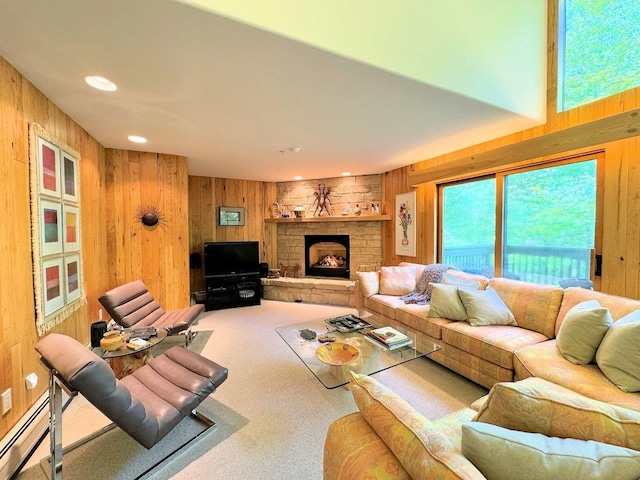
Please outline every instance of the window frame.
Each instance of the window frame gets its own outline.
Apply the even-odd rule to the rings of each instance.
[[[551,168],[585,161],[596,160],[596,211],[594,247],[591,252],[591,260],[590,279],[593,283],[594,290],[600,290],[600,277],[594,276],[595,254],[602,251],[602,244],[603,228],[602,223],[604,195],[604,167],[605,159],[604,150],[597,150],[585,153],[553,159],[547,161],[534,163],[526,166],[517,166],[492,173],[483,175],[439,183],[436,188],[437,202],[437,262],[443,262],[443,249],[444,197],[443,190],[447,187],[493,178],[496,182],[496,197],[495,201],[496,215],[496,231],[494,249],[494,277],[502,277],[504,234],[504,183],[507,176],[545,168]]]

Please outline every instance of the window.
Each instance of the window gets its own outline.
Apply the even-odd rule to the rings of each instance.
[[[640,85],[640,6],[640,2],[625,0],[565,0],[560,2],[558,29],[558,110],[563,111],[636,87]]]
[[[495,178],[484,179],[450,185],[442,189],[442,210],[441,214],[442,222],[441,234],[442,256],[442,263],[450,264],[466,271],[492,277],[495,258],[496,220],[495,212],[496,198],[496,185]]]
[[[596,160],[531,170],[504,176],[504,194],[502,274],[533,283],[558,284],[563,280],[578,279],[588,280],[590,276],[591,253],[595,246],[596,194]]]
[[[553,164],[499,173],[493,176],[461,183],[446,184],[439,186],[439,198],[441,210],[440,247],[441,262],[450,264],[465,271],[482,274],[488,277],[499,276],[537,283],[567,286],[592,286],[591,265],[597,242],[597,177],[598,155],[576,160],[557,162]]]

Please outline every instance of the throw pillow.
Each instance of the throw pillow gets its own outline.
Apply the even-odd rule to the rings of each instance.
[[[633,449],[640,450],[640,412],[592,399],[540,378],[530,377],[521,381],[498,383],[493,386],[486,400],[473,420],[479,422],[488,423],[510,429],[543,434],[549,436],[564,438],[568,437],[585,440],[593,440]]]
[[[428,420],[401,398],[371,377],[351,372],[351,390],[358,409],[368,423],[392,452],[412,478],[424,478],[426,471],[432,478],[442,478],[461,479],[478,478],[479,472],[453,445],[449,439]]]
[[[493,288],[489,287],[486,290],[458,289],[458,293],[467,313],[469,323],[473,326],[502,325],[506,325],[517,326],[514,316],[509,310]]]
[[[415,287],[415,269],[412,267],[381,267],[380,274],[380,284],[379,293],[385,295],[391,295],[398,296],[406,294],[412,291]]]
[[[590,300],[578,304],[568,311],[557,334],[557,345],[564,358],[574,364],[583,365],[593,362],[598,348],[613,321],[608,309],[601,306],[597,300]]]
[[[356,275],[362,291],[364,296],[367,298],[379,292],[379,287],[380,281],[379,276],[379,272],[357,272]]]
[[[550,437],[537,433],[530,433],[511,430],[488,424],[472,422],[462,425],[462,452],[482,473],[486,477],[493,480],[507,479],[532,480],[544,480],[552,478],[565,479],[574,478],[584,480],[609,478],[622,479],[636,479],[640,477],[640,452],[625,448],[594,441]]]
[[[480,282],[476,281],[466,280],[455,277],[445,272],[442,276],[440,283],[447,285],[452,285],[466,287],[476,289],[480,289]]]
[[[451,320],[460,321],[467,320],[467,313],[458,294],[458,287],[453,285],[448,285],[432,283],[432,287],[430,305],[427,316],[433,318],[443,318]]]
[[[606,377],[624,392],[640,392],[640,311],[635,311],[613,323],[605,335],[596,353],[596,362]]]

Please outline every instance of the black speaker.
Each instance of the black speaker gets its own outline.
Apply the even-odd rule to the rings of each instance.
[[[268,272],[269,268],[268,263],[259,263],[259,270],[260,278],[265,278],[268,276]]]
[[[190,269],[200,269],[201,267],[201,257],[200,253],[196,252],[190,254]]]
[[[100,321],[91,324],[91,347],[100,347],[100,341],[107,330],[107,323],[104,321]]]

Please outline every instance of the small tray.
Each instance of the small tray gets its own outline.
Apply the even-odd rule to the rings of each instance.
[[[348,314],[337,317],[330,318],[325,320],[326,323],[332,326],[339,332],[343,333],[352,332],[360,330],[364,328],[369,328],[373,326],[361,318],[354,315]]]

